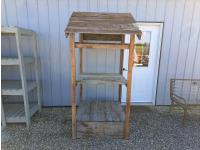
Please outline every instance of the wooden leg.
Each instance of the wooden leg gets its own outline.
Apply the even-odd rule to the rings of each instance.
[[[185,124],[185,122],[187,114],[187,110],[188,109],[184,108],[184,111],[182,123],[183,127]]]
[[[119,72],[122,76],[123,74],[123,65],[124,53],[124,49],[120,49],[120,61]],[[121,83],[119,86],[119,89],[118,94],[119,92],[118,98],[118,102],[121,103],[122,87]],[[121,43],[124,43],[124,35],[122,35],[122,39]]]
[[[83,59],[83,49],[81,48],[78,50],[80,51],[79,56],[79,61],[80,73],[84,72],[83,71],[83,65],[82,67]],[[83,99],[83,86],[84,85],[80,84],[80,101],[84,100]],[[84,41],[83,40],[83,34],[80,33],[80,42]]]
[[[131,94],[132,78],[132,69],[134,61],[133,60],[134,56],[132,55],[134,55],[133,50],[134,52],[134,46],[135,36],[136,35],[132,34],[130,36],[130,41],[129,56],[128,71],[127,86],[127,92],[126,103],[125,118],[124,134],[124,135],[126,139],[129,137],[129,125],[130,113],[130,109],[131,105],[130,107]]]
[[[76,72],[75,68],[76,64],[75,63],[75,48],[74,33],[70,33],[70,40],[71,56],[71,76],[72,92],[72,138],[75,139],[76,137],[76,74],[75,70]]]
[[[23,91],[23,95],[24,105],[25,112],[26,124],[28,128],[30,125],[31,120],[30,119],[31,115],[30,117],[30,109],[28,96],[27,83],[25,68],[25,66],[23,62],[24,62],[23,59],[24,59],[22,54],[20,42],[21,35],[19,30],[16,34],[16,38],[17,50],[18,55],[20,64],[20,70],[21,82]]]
[[[38,61],[37,56],[37,46],[36,35],[34,32],[33,37],[34,44],[33,42],[34,49],[33,50],[35,61],[34,68],[35,66],[35,75],[37,86],[37,97],[39,109],[39,112],[41,112],[42,105],[41,102],[40,86],[39,71]]]
[[[6,121],[5,117],[3,103],[1,99],[1,123],[2,127],[1,125],[2,131],[6,126]]]

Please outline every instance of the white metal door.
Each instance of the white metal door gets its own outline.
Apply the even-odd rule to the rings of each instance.
[[[163,24],[161,23],[138,23],[139,28],[143,31],[142,39],[138,40],[136,36],[134,55],[135,53],[135,61],[137,61],[133,69],[132,78],[132,84],[131,103],[132,103],[140,105],[154,105],[155,103],[156,94],[157,80],[158,75],[159,61],[161,45],[162,34]],[[125,50],[124,55],[124,65],[125,71],[128,67],[128,50]],[[126,87],[122,86],[122,102],[126,102]],[[125,42],[129,44],[130,38],[128,34],[125,38]],[[124,77],[127,77],[127,71],[123,72]]]

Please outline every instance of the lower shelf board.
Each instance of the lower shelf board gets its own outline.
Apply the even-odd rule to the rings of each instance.
[[[12,104],[8,103],[10,104],[3,104],[4,109],[4,113],[5,117],[7,123],[22,123],[26,122],[25,112],[24,108],[24,104]],[[30,115],[33,116],[37,111],[39,107],[38,108],[38,104],[34,103],[32,104],[30,104]]]
[[[111,136],[115,138],[121,138],[123,137],[124,123],[125,119],[125,115],[121,105],[117,102],[109,101],[95,101],[89,102],[85,101],[80,103],[77,113],[77,137],[80,138],[86,134],[87,135],[102,135]]]

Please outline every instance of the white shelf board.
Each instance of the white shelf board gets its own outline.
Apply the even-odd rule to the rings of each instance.
[[[5,66],[20,65],[20,60],[16,57],[2,57],[1,60],[1,65]],[[34,62],[34,58],[32,57],[25,57],[24,56],[23,61],[25,64],[32,63]]]
[[[25,104],[12,104],[8,103],[10,104],[3,104],[5,117],[7,123],[15,123],[26,122],[25,116],[24,105]],[[30,105],[30,114],[32,117],[35,113],[36,111],[37,113],[39,106],[38,108],[38,104],[34,103],[33,103],[31,104]]]
[[[1,33],[4,34],[16,34],[18,32],[22,33],[20,34],[28,35],[32,35],[34,32],[31,30],[19,27],[13,26],[2,26],[1,29]]]
[[[122,84],[126,85],[127,81],[122,75],[114,73],[82,73],[84,74],[79,74],[79,80],[78,78],[77,83],[83,84],[81,83],[97,84],[104,84],[109,82],[115,84]]]
[[[1,95],[23,95],[23,91],[21,83],[21,81],[15,80],[2,80],[1,83],[2,84],[1,87]],[[28,81],[27,83],[27,87],[28,91],[32,90],[37,87],[37,85],[35,81]]]

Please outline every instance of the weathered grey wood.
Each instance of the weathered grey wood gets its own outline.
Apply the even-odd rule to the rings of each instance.
[[[79,138],[83,137],[83,139],[85,135],[92,135],[107,136],[111,136],[113,138],[123,138],[123,132],[124,126],[123,122],[79,122],[78,120],[77,125],[77,137]]]
[[[21,52],[21,46],[20,42],[21,36],[20,30],[17,30],[16,35],[17,51],[20,63],[20,70],[21,82],[23,91],[24,105],[25,112],[26,122],[27,126],[30,126],[30,110],[29,105],[28,94],[27,87],[26,78],[25,67],[23,61],[23,54]]]
[[[80,115],[81,119],[82,120],[90,120],[90,110],[91,112],[90,108],[91,110],[90,104],[91,103],[87,102],[83,101],[85,102],[80,102],[77,115],[77,121]],[[88,109],[83,109],[86,108]]]
[[[124,51],[122,48],[120,51],[120,58],[119,71],[120,74],[123,75],[123,67],[124,55]],[[118,95],[118,100],[121,104],[122,87],[122,85],[119,85],[118,92],[119,92]],[[121,38],[121,43],[124,43],[125,38],[124,34]]]
[[[83,83],[98,84],[108,83],[108,82],[116,84],[121,84],[126,85],[127,81],[126,80],[122,75],[113,73],[104,73],[106,74],[100,73],[84,73],[79,75],[79,80],[78,78],[77,83]]]
[[[65,34],[67,35],[72,32],[89,33],[111,34],[125,34],[136,33],[139,37],[141,33],[138,27],[134,24],[132,24],[136,22],[135,21],[133,17],[130,13],[100,13],[78,12],[73,12],[70,19],[67,27],[65,30]]]
[[[85,101],[81,103],[80,104],[77,114],[77,137],[79,138],[85,135],[102,135],[111,136],[115,138],[121,138],[123,137],[124,121],[125,119],[124,112],[121,105],[117,102],[107,101],[95,101],[87,102],[89,101]]]
[[[75,45],[76,48],[92,48],[90,49],[95,48],[110,48],[114,50],[118,48],[119,49],[129,49],[129,44],[124,44],[110,43],[86,43],[82,42],[84,43],[76,42]]]
[[[5,103],[4,105],[3,103],[4,109],[5,114],[6,122],[11,123],[17,123],[21,122],[22,123],[26,122],[26,118],[25,113],[24,104],[12,104],[8,103],[10,104]],[[36,103],[31,103],[30,106],[30,116],[33,116],[38,109],[38,104]]]
[[[92,126],[86,129],[81,130],[80,133],[84,131],[90,133],[94,131],[91,130],[96,130],[94,132],[101,133],[108,129],[108,128],[105,124],[101,124],[101,122],[113,122],[111,123],[120,122],[120,126],[121,130],[118,128],[118,132],[124,133],[125,137],[128,137],[130,109],[130,97],[133,60],[134,41],[134,37],[136,34],[140,40],[141,36],[141,32],[137,26],[134,25],[135,21],[130,13],[94,13],[74,12],[71,16],[70,20],[67,27],[65,31],[66,36],[70,34],[71,60],[71,72],[72,94],[72,139],[76,138],[77,129],[76,126],[76,121],[81,122],[80,129],[82,128],[81,125],[88,126],[85,122],[93,122]],[[84,74],[80,74],[78,79],[76,82],[75,69],[75,48],[78,48],[82,50],[82,48],[109,48],[116,49],[118,48],[122,50],[129,49],[129,53],[128,82],[122,75],[116,74],[90,74],[92,73]],[[96,101],[92,102],[88,105],[84,105],[84,103],[80,103],[83,104],[79,106],[79,110],[76,119],[76,107],[75,109],[76,101],[76,83],[96,83],[94,84],[103,83],[107,83],[107,82],[120,84],[124,84],[128,83],[127,90],[127,98],[126,115],[126,119],[122,109],[119,103],[99,101],[95,102]],[[74,37],[75,32],[86,33],[92,33],[98,36],[93,40],[105,40],[107,43],[103,43],[99,41],[97,43],[91,42],[91,43],[83,41],[79,42],[75,42]],[[123,34],[127,33],[131,35],[130,45],[123,42],[121,37],[120,43],[108,43],[108,41],[106,40],[110,40],[113,35],[111,35],[106,39],[106,35],[111,34],[119,34],[119,33]],[[90,119],[83,121],[81,115],[86,111],[91,110],[87,113],[89,116],[83,118]],[[81,73],[82,71],[82,53],[81,51],[80,62]],[[116,132],[116,129],[113,133],[111,129],[108,133],[112,135]],[[87,34],[87,38],[91,39],[91,34]],[[99,34],[107,34],[102,36],[99,36]],[[109,110],[108,105],[110,108]],[[108,107],[105,109],[103,108]]]
[[[6,26],[2,26],[1,29],[1,33],[4,34],[17,34],[18,32],[18,35],[20,31],[20,35],[25,35],[32,36],[34,32],[30,30],[23,28],[12,26],[8,27]]]
[[[2,57],[1,60],[1,65],[5,66],[9,66],[18,65],[20,64],[19,59],[16,57]],[[24,63],[26,64],[33,63],[34,62],[34,58],[32,57],[24,57]]]
[[[77,121],[98,122],[104,121],[104,122],[108,121],[109,122],[117,122],[122,121],[122,123],[125,119],[124,112],[121,105],[117,102],[109,101],[95,101],[87,102],[89,101],[85,101],[81,103],[80,104],[77,113]]]
[[[39,109],[40,112],[41,110],[41,101],[40,86],[39,71],[38,60],[37,55],[38,57],[37,52],[37,46],[36,35],[37,34],[33,33],[33,53],[35,61],[34,68],[35,66],[35,76],[37,87],[37,98]]]
[[[6,121],[5,116],[3,104],[1,99],[1,126],[3,130],[6,126]]]
[[[80,75],[83,71],[83,50],[81,47],[79,50],[79,61]],[[80,101],[84,100],[83,99],[83,86],[81,83],[80,88]],[[81,36],[79,38],[81,43],[83,40],[83,34],[78,35]]]
[[[98,41],[120,41],[121,43],[122,35],[121,34],[117,35],[105,34],[85,34],[87,33],[83,34],[83,40]]]
[[[22,87],[21,81],[13,80],[2,80],[1,84],[2,83],[1,95],[23,95],[24,93],[24,91]],[[26,81],[27,83],[27,91],[30,91],[36,88],[37,86],[36,82],[32,81]]]

